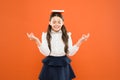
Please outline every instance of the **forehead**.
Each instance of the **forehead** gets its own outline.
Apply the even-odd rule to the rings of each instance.
[[[57,20],[62,21],[62,20],[60,17],[56,16],[55,16],[51,18],[51,21],[55,20],[59,21]]]

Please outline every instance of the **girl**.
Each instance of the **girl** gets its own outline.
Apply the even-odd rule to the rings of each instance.
[[[31,40],[35,41],[37,45],[38,48],[42,54],[46,56],[43,60],[42,63],[43,61],[43,67],[39,76],[39,80],[73,80],[71,79],[75,78],[75,76],[74,72],[70,64],[71,60],[66,56],[72,56],[78,51],[79,47],[81,44],[82,43],[88,39],[89,35],[90,34],[84,35],[82,36],[75,45],[72,45],[71,33],[66,30],[64,23],[64,19],[62,15],[62,12],[64,12],[64,10],[52,10],[52,12],[50,16],[49,23],[48,27],[47,32],[43,32],[42,35],[42,42],[32,33],[29,34],[27,33],[28,38]]]

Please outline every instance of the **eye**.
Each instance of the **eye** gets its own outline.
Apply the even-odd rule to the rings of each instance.
[[[54,24],[57,22],[55,21],[51,22]]]
[[[61,21],[58,21],[59,24],[61,24]]]

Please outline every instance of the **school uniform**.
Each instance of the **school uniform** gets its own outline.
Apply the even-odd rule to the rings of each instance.
[[[68,40],[68,49],[69,53],[66,55],[66,53],[64,51],[64,46],[65,46],[61,36],[62,36],[62,32],[61,30],[57,32],[56,32],[52,30],[51,31],[51,53],[48,47],[48,45],[46,37],[47,33],[45,32],[42,33],[42,41],[40,46],[38,46],[38,48],[41,53],[46,56],[42,61],[43,62],[43,66],[39,76],[39,80],[73,80],[71,79],[75,78],[75,74],[70,64],[71,60],[71,59],[66,56],[72,56],[78,51],[78,49],[80,48],[75,45],[72,45],[71,33],[69,32],[67,33],[69,37]]]

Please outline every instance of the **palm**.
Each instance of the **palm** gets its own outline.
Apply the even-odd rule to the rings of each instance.
[[[88,33],[87,35],[83,34],[81,39],[83,40],[81,41],[85,41],[89,38],[90,34]]]
[[[28,39],[29,38],[31,40],[36,40],[37,39],[36,35],[35,37],[33,33],[28,34],[27,32]]]

